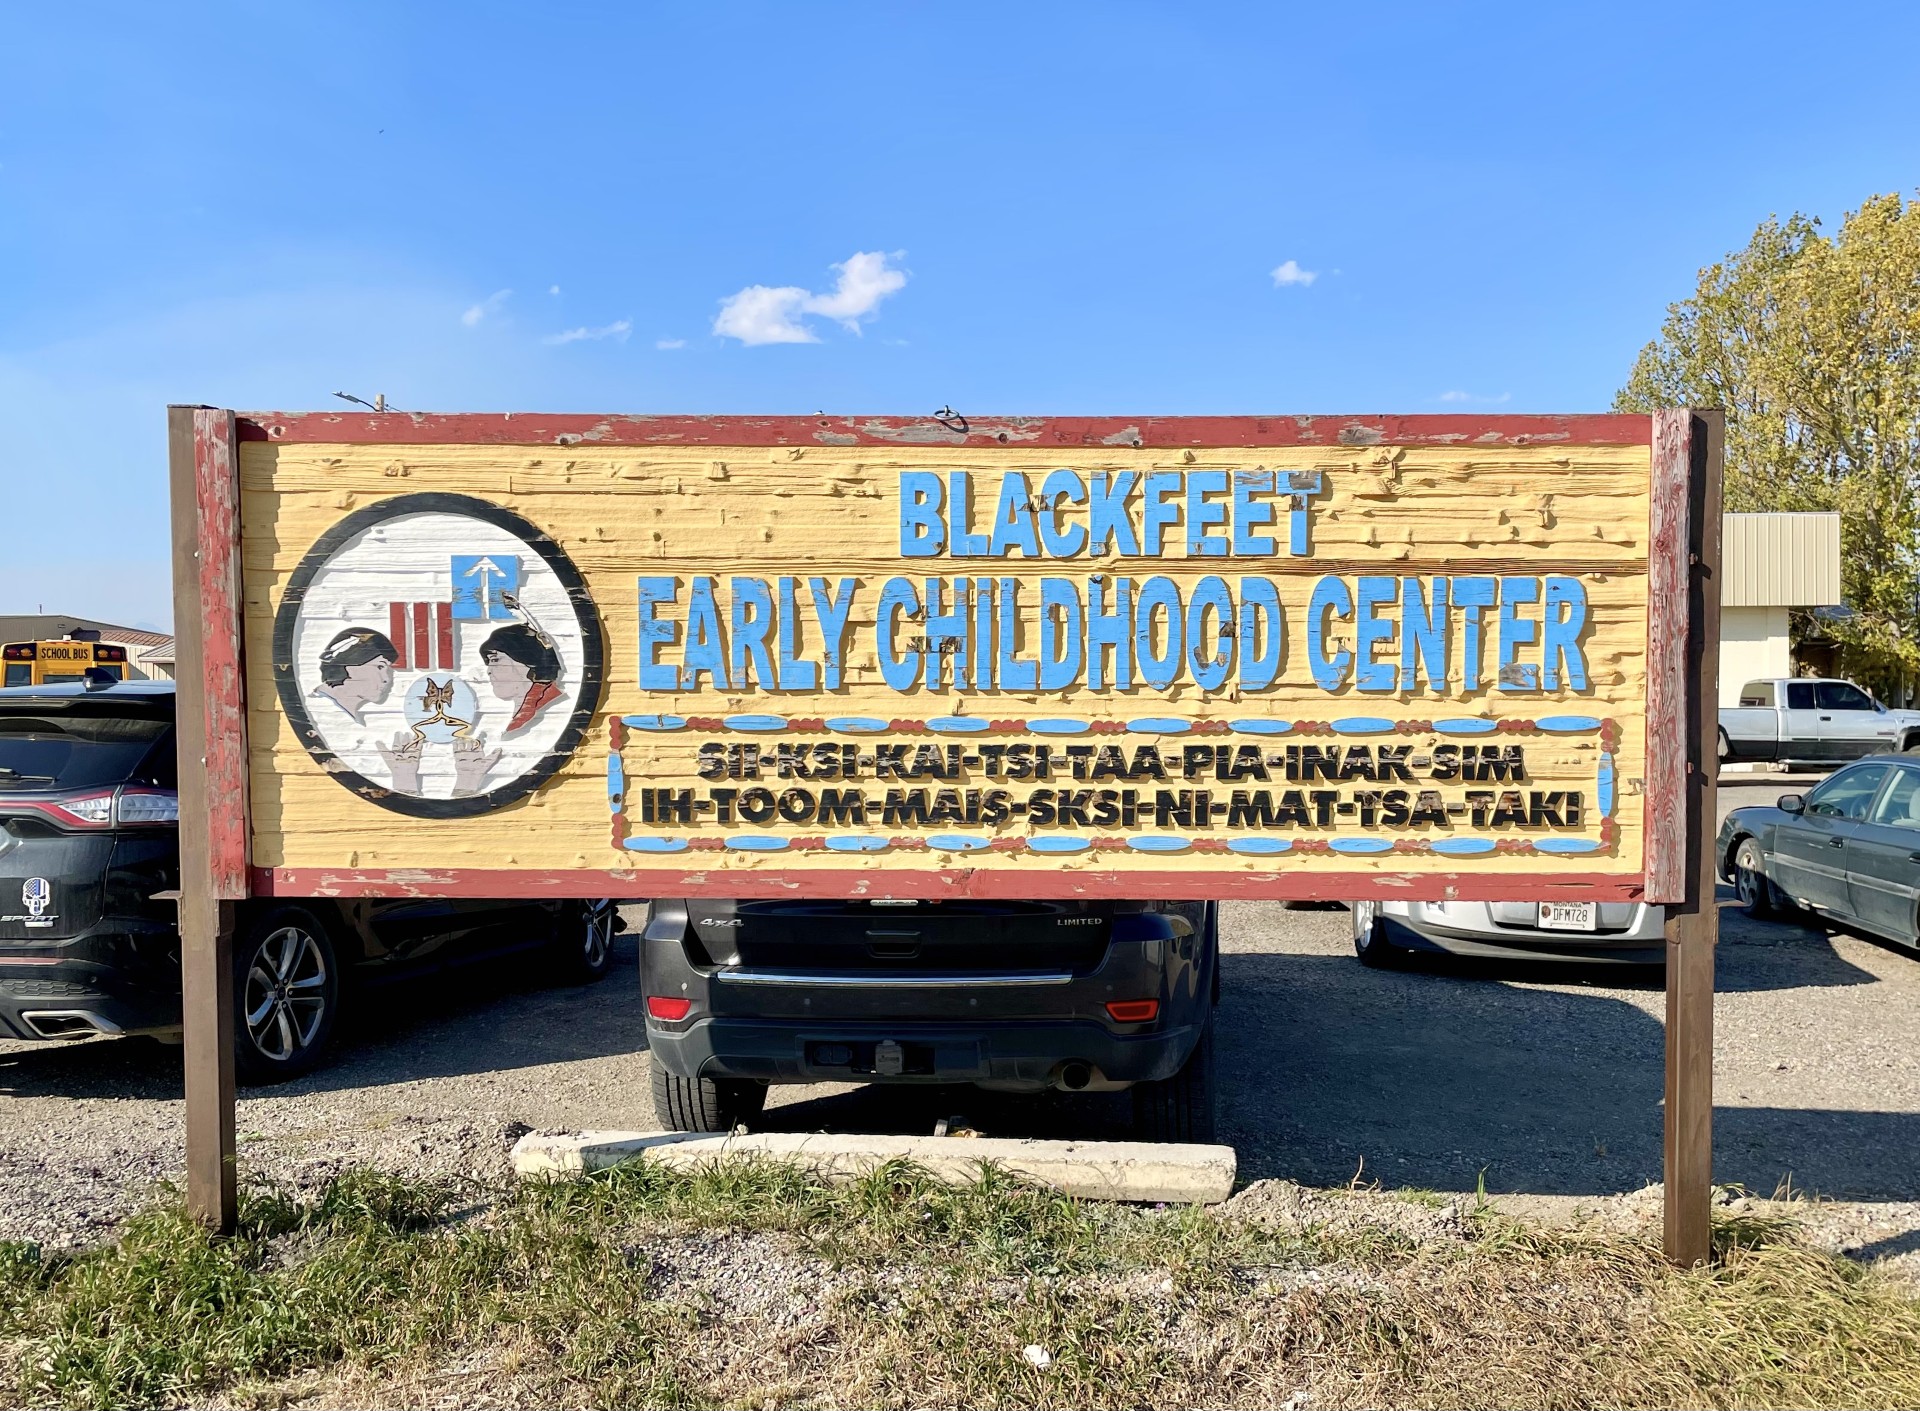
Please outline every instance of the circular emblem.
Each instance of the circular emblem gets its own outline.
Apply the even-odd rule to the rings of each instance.
[[[350,514],[320,538],[292,574],[275,617],[274,670],[281,703],[303,745],[341,784],[374,803],[406,815],[441,818],[474,816],[523,798],[551,776],[577,747],[598,703],[605,652],[598,617],[579,572],[554,541],[518,514],[474,497],[424,492],[389,499]]]

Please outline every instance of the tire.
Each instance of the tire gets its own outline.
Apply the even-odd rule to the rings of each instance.
[[[339,1006],[340,975],[334,942],[327,928],[309,909],[281,904],[261,912],[243,930],[234,950],[235,1068],[239,1082],[256,1085],[282,1082],[307,1073],[320,1064],[333,1033]]]
[[[565,902],[556,922],[554,939],[550,951],[556,974],[561,983],[582,984],[597,982],[609,974],[613,966],[614,937],[619,927],[616,904],[610,900]]]
[[[1212,1143],[1216,1136],[1216,1089],[1213,1021],[1210,1011],[1204,1020],[1199,1038],[1180,1070],[1167,1079],[1137,1083],[1132,1088],[1134,1131],[1138,1140],[1165,1143],[1183,1142]]]
[[[1392,943],[1387,937],[1375,902],[1358,902],[1352,904],[1353,934],[1356,954],[1361,963],[1370,968],[1387,969],[1400,968],[1408,955],[1405,949]]]
[[[1906,737],[1902,742],[1900,752],[1909,755],[1920,755],[1920,735]]]
[[[657,1118],[667,1130],[706,1133],[727,1133],[737,1125],[759,1115],[766,1106],[767,1084],[742,1080],[690,1079],[671,1073],[655,1060],[650,1071],[652,1096]]]
[[[1756,838],[1746,836],[1736,845],[1732,869],[1736,891],[1747,914],[1756,919],[1770,919],[1778,916],[1782,910],[1776,890],[1765,874],[1763,854]]]

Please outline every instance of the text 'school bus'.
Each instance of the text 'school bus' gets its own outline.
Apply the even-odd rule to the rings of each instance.
[[[90,669],[105,673],[118,681],[126,678],[127,651],[125,647],[89,641],[67,639],[5,644],[0,650],[0,657],[4,662],[4,686],[11,687],[82,681]]]

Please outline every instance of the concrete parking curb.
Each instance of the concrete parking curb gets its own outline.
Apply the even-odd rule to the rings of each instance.
[[[1234,1148],[1225,1145],[789,1133],[745,1133],[710,1135],[673,1132],[529,1132],[512,1148],[513,1169],[524,1178],[571,1178],[638,1160],[685,1172],[728,1159],[757,1158],[797,1163],[829,1181],[848,1182],[896,1158],[914,1163],[945,1184],[963,1185],[978,1180],[980,1164],[988,1161],[1018,1176],[1080,1198],[1118,1202],[1219,1203],[1231,1194],[1238,1164]]]

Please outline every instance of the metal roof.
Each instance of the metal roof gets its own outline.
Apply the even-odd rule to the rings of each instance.
[[[1841,604],[1841,516],[1836,512],[1784,512],[1776,513],[1730,513],[1723,516],[1723,607],[1785,606],[1790,607],[1831,606]]]

